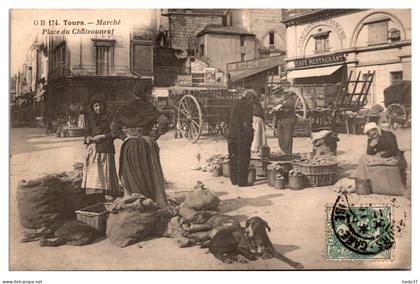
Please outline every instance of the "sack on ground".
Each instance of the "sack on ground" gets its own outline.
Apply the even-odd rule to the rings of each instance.
[[[135,212],[121,211],[117,214],[110,214],[107,221],[106,235],[115,246],[120,247],[125,247],[129,245],[143,240],[147,237],[153,233],[154,229],[155,222],[157,221],[157,217],[155,212],[149,212],[145,213]]]
[[[179,215],[180,215],[184,218],[191,223],[196,224],[202,224],[206,222],[209,218],[218,213],[217,211],[202,210],[198,211],[191,208],[185,203],[182,203],[179,209]]]
[[[216,210],[220,202],[219,198],[213,193],[208,190],[204,188],[200,188],[202,189],[197,189],[191,192],[186,196],[185,201],[184,203],[189,207],[198,210]]]
[[[35,180],[31,180],[27,181],[23,180],[19,182],[17,190],[17,202],[20,224],[24,227],[30,229],[39,229],[46,225],[63,219],[62,209],[63,207],[63,203],[59,193],[61,186],[60,179],[56,176],[47,175]]]

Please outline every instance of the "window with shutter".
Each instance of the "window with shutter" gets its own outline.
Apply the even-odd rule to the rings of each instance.
[[[388,22],[389,21],[386,20],[377,22],[369,23],[368,26],[368,45],[373,45],[385,43],[388,41]]]
[[[95,52],[96,75],[109,75],[112,73],[114,66],[114,54],[115,40],[94,40]]]
[[[132,42],[132,70],[141,75],[148,76],[153,75],[153,47],[152,43],[148,41],[142,42],[143,41]]]

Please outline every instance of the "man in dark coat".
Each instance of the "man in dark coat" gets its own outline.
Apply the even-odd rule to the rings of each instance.
[[[237,185],[242,187],[253,185],[248,182],[248,172],[251,153],[251,146],[254,134],[252,126],[253,118],[253,103],[256,98],[257,100],[257,95],[254,90],[247,90],[244,95],[244,97],[235,102],[231,109],[230,115],[228,135],[228,147],[230,167],[230,177],[232,185]]]
[[[293,93],[289,91],[285,91],[283,95],[282,101],[274,107],[276,118],[276,127],[278,139],[279,146],[283,153],[288,155],[292,154],[293,136],[295,126],[297,119],[296,114],[294,108],[295,103]]]

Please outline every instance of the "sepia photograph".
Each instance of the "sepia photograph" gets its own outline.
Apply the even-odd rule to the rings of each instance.
[[[14,9],[9,10],[10,32],[9,107],[9,232],[9,271],[113,271],[198,270],[203,271],[248,270],[412,270],[412,142],[411,94],[412,60],[412,10],[400,8],[307,8],[246,8]]]

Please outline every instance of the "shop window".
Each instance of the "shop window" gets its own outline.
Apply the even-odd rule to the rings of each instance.
[[[269,35],[269,43],[270,45],[274,45],[275,43],[275,36],[274,32],[270,32]]]
[[[242,35],[240,37],[240,46],[244,46],[245,44],[245,37],[246,36]]]
[[[403,72],[401,71],[396,71],[398,72],[393,72],[389,73],[391,74],[391,84],[392,84],[399,81],[403,80]]]
[[[203,73],[192,73],[192,82],[193,86],[202,85],[204,85],[205,81],[205,74]]]
[[[388,20],[382,20],[384,21],[369,23],[368,26],[368,45],[373,45],[385,43],[388,41]]]
[[[245,53],[241,53],[241,61],[245,61]]]

